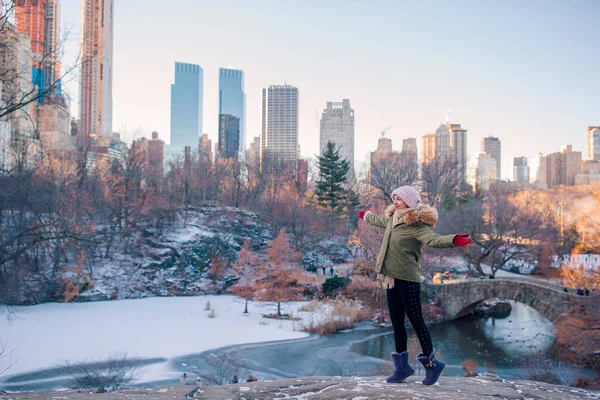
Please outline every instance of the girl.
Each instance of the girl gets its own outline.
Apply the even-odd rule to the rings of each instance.
[[[438,214],[434,208],[423,204],[417,190],[409,186],[401,186],[392,193],[393,204],[386,208],[385,215],[375,215],[368,209],[358,212],[359,217],[371,225],[386,229],[377,261],[376,270],[386,290],[389,313],[393,327],[396,352],[391,354],[395,367],[394,373],[386,379],[388,383],[401,383],[415,372],[408,362],[407,335],[404,323],[405,315],[407,315],[416,333],[423,352],[417,355],[416,360],[423,364],[426,374],[423,385],[432,385],[437,381],[445,366],[443,362],[436,359],[430,335],[423,319],[420,296],[421,272],[420,260],[422,245],[439,248],[449,248],[455,246],[465,246],[472,242],[468,234],[446,235],[436,235],[432,229],[437,222]]]

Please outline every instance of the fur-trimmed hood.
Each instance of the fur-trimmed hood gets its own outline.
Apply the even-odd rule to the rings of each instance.
[[[404,222],[408,225],[415,225],[419,223],[423,223],[430,226],[433,229],[437,223],[438,219],[438,213],[436,209],[430,206],[423,204],[420,210],[411,211],[404,216]],[[388,219],[392,218],[395,211],[395,206],[392,204],[386,208],[385,215]]]

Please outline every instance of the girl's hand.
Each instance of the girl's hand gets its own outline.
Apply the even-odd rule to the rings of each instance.
[[[453,243],[454,245],[459,247],[463,247],[471,243],[472,243],[472,239],[470,238],[469,234],[458,234],[453,238]]]
[[[359,218],[364,220],[365,215],[367,212],[371,212],[372,211],[368,208],[366,209],[361,210],[358,212],[358,216]]]

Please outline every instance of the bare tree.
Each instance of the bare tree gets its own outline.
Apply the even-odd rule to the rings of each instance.
[[[422,164],[421,175],[424,190],[429,204],[441,212],[443,209],[450,208],[448,203],[462,188],[463,183],[461,177],[463,174],[463,163],[447,157],[437,157],[430,162]]]
[[[241,198],[244,179],[243,174],[245,166],[244,163],[240,162],[236,156],[231,158],[218,158],[215,167],[215,175],[219,177],[219,188],[221,196],[225,203],[235,207],[239,207],[241,202]]]
[[[245,168],[246,176],[242,183],[241,194],[241,204],[255,210],[260,207],[260,198],[265,185],[266,174],[263,174],[260,170],[260,166],[257,160],[253,161],[245,161]]]
[[[404,156],[402,153],[395,152],[378,154],[372,161],[370,173],[370,184],[378,190],[377,197],[389,202],[393,190],[400,186],[411,186],[419,179],[419,167],[418,163],[409,157]]]
[[[472,237],[474,245],[461,249],[469,267],[474,269],[483,276],[483,263],[489,264],[492,276],[495,276],[496,272],[512,260],[535,263],[539,256],[546,230],[540,216],[535,211],[517,206],[514,202],[514,195],[505,193],[498,187],[491,187],[484,201],[476,197],[472,202],[450,212],[447,219],[451,221],[455,231],[457,229],[468,232]]]
[[[79,364],[75,365],[66,363],[71,375],[71,385],[73,389],[82,388],[101,388],[108,391],[118,390],[125,387],[133,382],[136,378],[137,367],[135,360],[128,359],[126,355],[110,357],[107,362],[99,362]]]
[[[208,356],[207,363],[210,369],[208,373],[200,374],[198,375],[208,382],[212,384],[221,386],[228,383],[233,375],[236,373],[236,366],[232,363],[233,357],[228,353],[217,354],[213,353]]]
[[[12,355],[13,351],[9,351],[7,347],[7,343],[0,342],[0,378],[8,372],[14,366],[17,361],[12,359]]]

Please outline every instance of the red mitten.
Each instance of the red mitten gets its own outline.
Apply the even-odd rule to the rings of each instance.
[[[472,239],[470,238],[469,234],[458,234],[453,238],[453,243],[454,245],[459,247],[463,247],[471,243]]]
[[[369,211],[371,211],[368,207],[367,209],[361,210],[358,212],[358,216],[359,218],[364,220],[364,218],[365,214]]]

